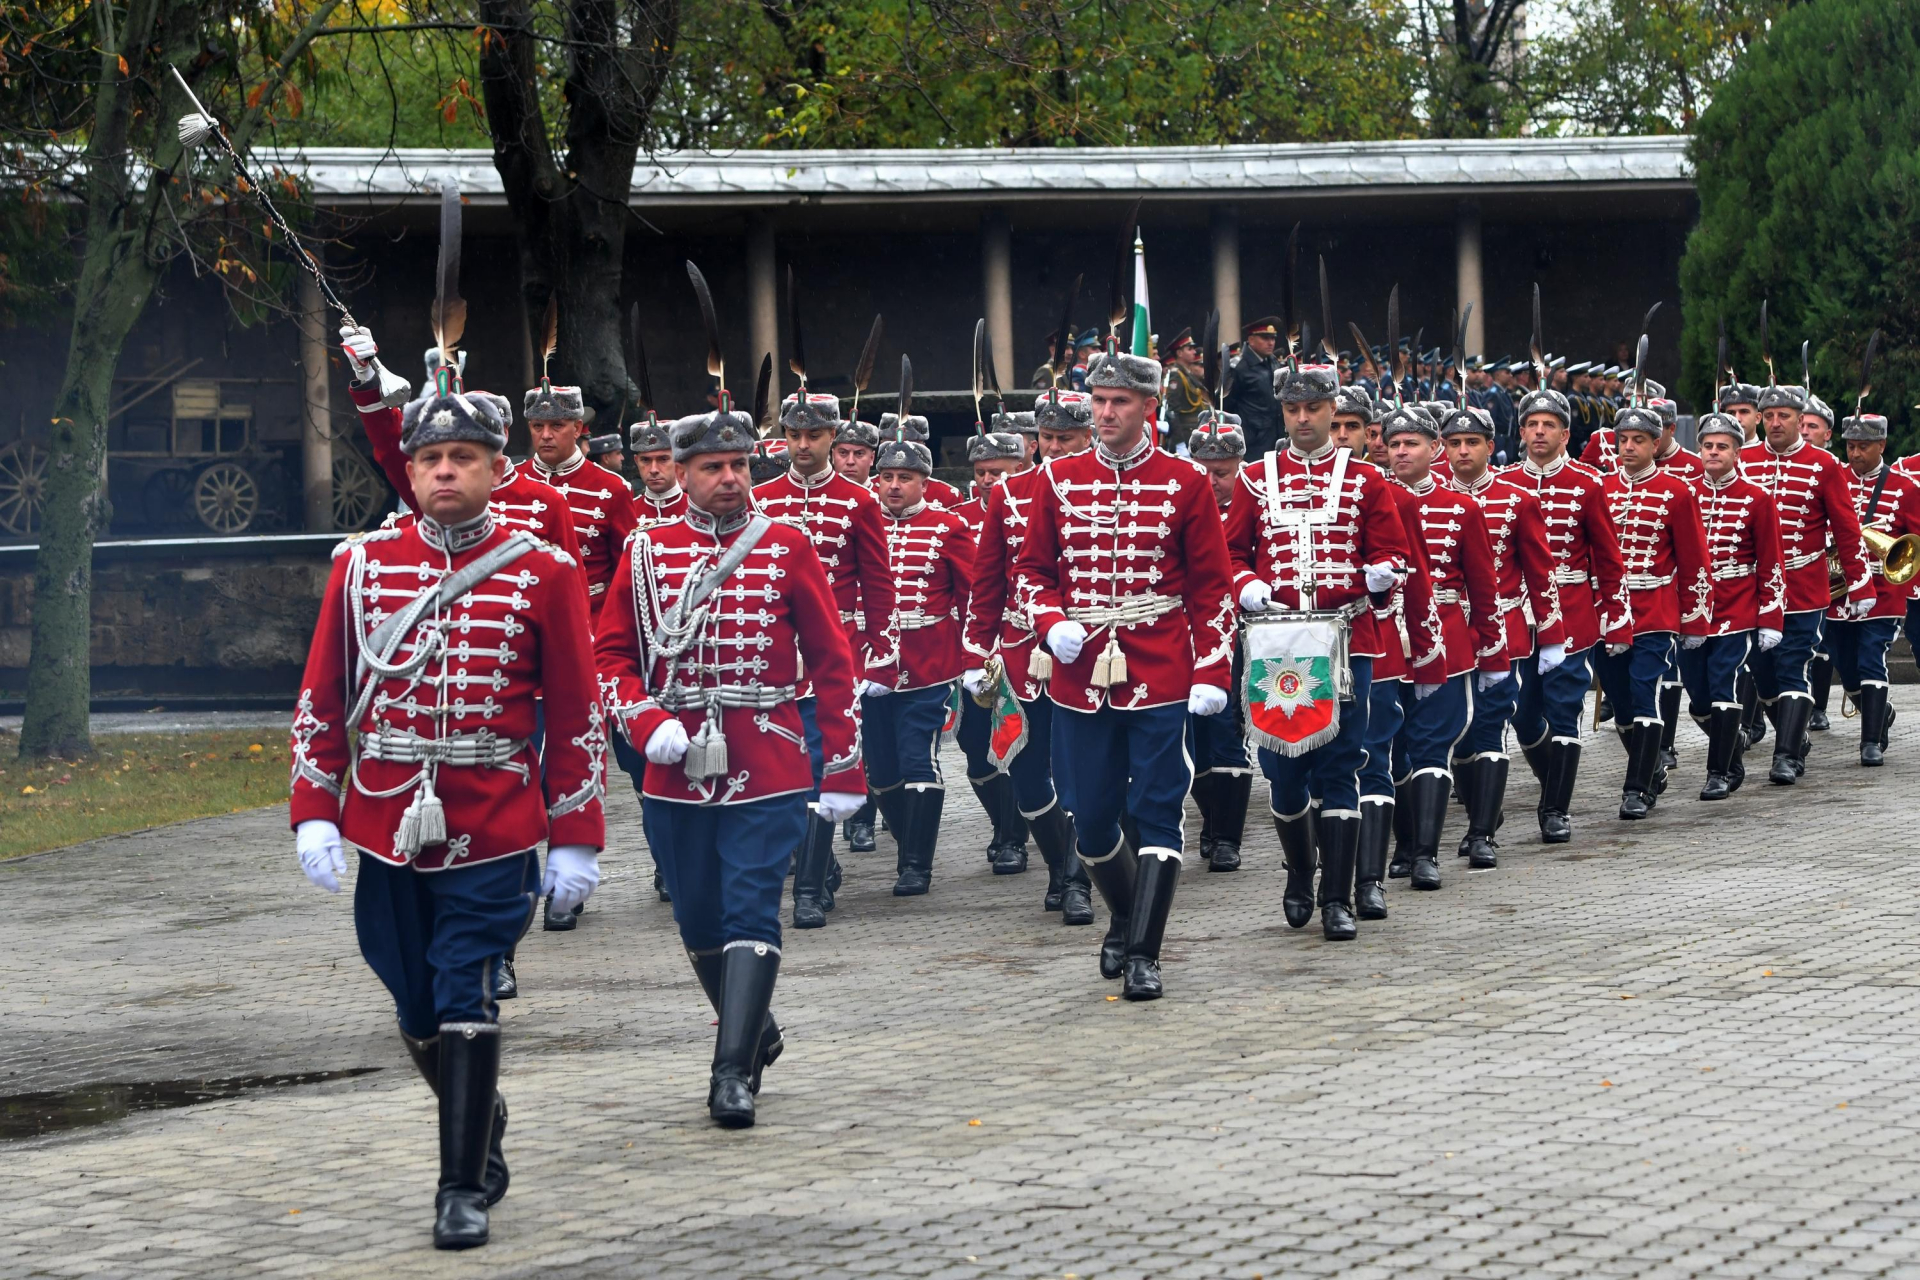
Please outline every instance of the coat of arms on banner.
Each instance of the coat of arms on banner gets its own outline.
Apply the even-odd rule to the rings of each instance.
[[[1332,740],[1339,732],[1341,697],[1350,690],[1351,678],[1347,670],[1346,629],[1342,619],[1329,615],[1294,616],[1250,619],[1243,637],[1245,660],[1243,692],[1251,737],[1255,743],[1285,756],[1299,756]]]

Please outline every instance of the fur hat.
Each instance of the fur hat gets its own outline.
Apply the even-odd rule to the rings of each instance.
[[[431,385],[437,373],[443,364],[441,349],[437,346],[427,348],[423,356],[426,373],[426,382]],[[464,350],[457,350],[453,364],[459,374],[463,376],[468,353]]]
[[[537,421],[589,421],[592,416],[591,411],[584,407],[582,389],[577,386],[554,386],[543,379],[541,386],[526,391],[522,416],[530,423]]]
[[[879,443],[879,431],[875,424],[858,419],[843,421],[835,433],[834,445],[854,445],[877,450]]]
[[[1787,408],[1804,411],[1806,399],[1805,389],[1792,384],[1774,384],[1761,389],[1756,404],[1763,411],[1770,408]]]
[[[1847,417],[1842,422],[1842,439],[1848,441],[1885,441],[1888,437],[1888,420],[1885,416],[1876,414],[1861,414]]]
[[[1732,436],[1737,444],[1744,443],[1745,437],[1744,429],[1735,419],[1728,415],[1717,411],[1707,413],[1700,418],[1696,426],[1696,439],[1701,440],[1708,434],[1718,434]]]
[[[753,483],[757,485],[778,477],[788,469],[790,464],[785,440],[780,439],[762,439],[754,442],[749,457],[750,474]],[[745,417],[736,413],[736,417]]]
[[[779,424],[782,430],[817,430],[837,428],[841,422],[838,396],[807,392],[803,400],[799,392],[788,396],[781,402]]]
[[[1381,437],[1383,441],[1390,440],[1394,435],[1411,433],[1420,435],[1431,441],[1437,441],[1439,437],[1438,428],[1428,413],[1416,405],[1399,405],[1387,412],[1381,423]]]
[[[929,424],[925,416],[909,414],[903,422],[897,413],[888,412],[882,415],[877,431],[881,444],[902,435],[909,441],[923,443],[929,440]]]
[[[1653,410],[1660,419],[1664,427],[1671,428],[1677,425],[1677,404],[1672,400],[1659,395],[1648,401],[1647,407]]]
[[[1208,408],[1201,411],[1198,422],[1187,440],[1189,456],[1197,461],[1206,461],[1245,457],[1246,445],[1240,416]]]
[[[1459,435],[1474,434],[1481,435],[1491,439],[1494,433],[1491,413],[1475,406],[1460,406],[1452,409],[1441,421],[1440,430],[1441,439]]]
[[[1623,432],[1638,431],[1658,439],[1665,433],[1665,425],[1657,410],[1644,406],[1629,406],[1620,410],[1614,421],[1616,440]]]
[[[1036,397],[1033,413],[1036,432],[1041,429],[1060,431],[1090,429],[1092,424],[1091,396],[1086,392],[1055,391],[1042,393]]]
[[[611,434],[593,436],[586,442],[585,451],[588,457],[601,457],[612,453],[624,451],[626,447],[619,435]]]
[[[1100,353],[1089,359],[1085,384],[1090,388],[1124,389],[1155,398],[1161,393],[1162,365],[1155,360],[1122,352],[1118,353]]]
[[[629,429],[629,439],[630,451],[637,455],[646,453],[670,451],[672,447],[670,435],[672,423],[661,421],[651,414],[647,420],[633,423]]]
[[[1760,390],[1756,385],[1735,382],[1721,389],[1718,398],[1718,407],[1723,412],[1738,404],[1758,405]]]
[[[1277,397],[1281,403],[1299,404],[1336,399],[1339,386],[1337,366],[1328,364],[1283,365],[1276,372],[1275,380]]]
[[[1563,393],[1549,388],[1542,388],[1528,392],[1519,403],[1517,412],[1520,421],[1524,423],[1527,417],[1536,413],[1548,413],[1558,418],[1564,428],[1571,425],[1571,412],[1568,400]]]
[[[1809,393],[1806,398],[1805,413],[1823,419],[1830,429],[1836,424],[1836,417],[1834,411],[1826,402],[1816,395]]]
[[[1357,416],[1366,421],[1376,421],[1378,416],[1374,400],[1363,387],[1356,383],[1340,386],[1335,394],[1335,415]]]
[[[1017,411],[1005,415],[1009,421],[1013,432],[1024,435],[1035,435],[1038,430],[1036,413],[1032,411]]]
[[[674,461],[684,462],[700,454],[722,452],[742,452],[752,450],[757,440],[750,416],[742,411],[716,411],[688,416],[675,420],[669,429]]]
[[[1026,455],[1026,446],[1019,436],[1008,430],[997,430],[989,432],[976,434],[969,439],[967,449],[968,464],[992,460],[1022,460]]]
[[[496,452],[505,449],[512,408],[506,398],[482,391],[460,390],[454,378],[437,379],[428,393],[406,404],[402,411],[401,450],[410,457],[421,447],[454,441],[480,442]]]
[[[877,475],[884,469],[902,469],[914,471],[924,476],[930,476],[933,469],[931,450],[923,443],[909,439],[905,440],[884,440],[879,446],[873,471]]]

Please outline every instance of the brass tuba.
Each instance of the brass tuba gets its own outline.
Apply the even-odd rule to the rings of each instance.
[[[1862,529],[1863,550],[1882,563],[1887,581],[1894,586],[1906,585],[1920,574],[1920,538],[1911,533],[1895,536],[1868,525]],[[1827,557],[1831,603],[1838,603],[1846,596],[1847,586],[1839,558],[1830,548]]]

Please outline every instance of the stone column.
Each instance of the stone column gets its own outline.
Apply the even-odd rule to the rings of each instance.
[[[775,369],[774,387],[776,401],[780,382],[779,370],[785,366],[779,346],[779,298],[775,260],[775,237],[770,215],[757,213],[748,216],[747,255],[749,331],[748,367],[731,375],[729,390],[742,409],[750,409],[753,390],[763,355],[773,354]]]
[[[1465,355],[1484,354],[1485,312],[1482,269],[1482,226],[1480,209],[1476,202],[1464,199],[1458,206],[1456,217],[1456,305],[1463,313],[1468,305],[1474,306],[1466,327]],[[1454,335],[1448,335],[1441,348],[1448,351]]]
[[[307,532],[329,532],[333,530],[332,493],[332,435],[329,358],[330,346],[328,341],[330,318],[318,285],[310,275],[300,271],[300,312],[298,320],[303,381],[302,455],[304,526]]]
[[[1012,325],[1010,220],[1004,209],[992,208],[985,213],[981,224],[983,291],[987,332],[992,358],[1003,390],[1021,385],[1023,379],[1015,368]]]
[[[1239,227],[1236,211],[1229,205],[1218,205],[1212,210],[1211,235],[1214,307],[1220,312],[1220,335],[1222,341],[1231,343],[1239,340],[1242,321],[1241,312]]]

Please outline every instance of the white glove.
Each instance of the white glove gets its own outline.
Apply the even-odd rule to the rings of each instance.
[[[822,791],[814,807],[824,821],[835,824],[846,821],[863,807],[866,800],[864,795],[851,793]]]
[[[1783,634],[1780,630],[1764,628],[1759,628],[1758,633],[1758,647],[1761,652],[1769,651],[1778,645],[1783,638]]]
[[[962,674],[961,681],[964,691],[970,695],[977,696],[985,691],[988,683],[984,668],[969,668]]]
[[[1382,594],[1390,591],[1403,580],[1403,574],[1392,565],[1384,562],[1365,566],[1363,571],[1368,591],[1375,594]]]
[[[340,892],[339,877],[346,872],[346,861],[339,829],[334,822],[322,819],[313,819],[300,822],[296,829],[296,848],[303,870],[312,884],[332,894]]]
[[[1190,714],[1204,717],[1216,715],[1225,710],[1228,704],[1228,696],[1225,690],[1215,686],[1203,684],[1195,684],[1190,689],[1188,708]]]
[[[1066,663],[1077,661],[1087,638],[1087,631],[1081,623],[1066,620],[1054,624],[1049,630],[1046,640],[1047,646],[1058,659]]]
[[[1272,592],[1270,585],[1266,581],[1255,580],[1242,589],[1239,598],[1239,606],[1243,611],[1251,613],[1263,612],[1271,604]]]
[[[689,749],[689,737],[684,727],[676,718],[665,721],[654,730],[645,744],[644,753],[650,762],[663,765],[678,763],[684,759]]]
[[[1698,649],[1704,644],[1706,637],[1697,635],[1681,637],[1681,649],[1689,651]]]
[[[879,698],[887,695],[893,691],[890,686],[872,680],[864,679],[858,683],[856,692],[861,696]]]
[[[1566,657],[1566,649],[1564,643],[1541,646],[1537,656],[1537,669],[1542,675],[1564,664]]]
[[[572,912],[585,902],[599,881],[600,875],[596,852],[588,846],[550,846],[542,883],[542,895],[551,896],[554,908],[563,912]]]
[[[1424,700],[1440,690],[1444,684],[1421,684],[1415,683],[1414,688],[1416,702]]]
[[[1848,617],[1855,619],[1861,619],[1868,616],[1877,603],[1877,598],[1869,597],[1861,600],[1848,602],[1846,610]]]
[[[342,326],[339,331],[343,349],[353,373],[355,382],[364,384],[374,376],[373,362],[379,350],[369,330],[363,327]]]
[[[1476,692],[1484,693],[1505,681],[1510,673],[1504,672],[1477,672],[1476,681]]]
[[[1609,643],[1606,647],[1607,656],[1616,657],[1623,655],[1631,648],[1630,644],[1621,644]]]

